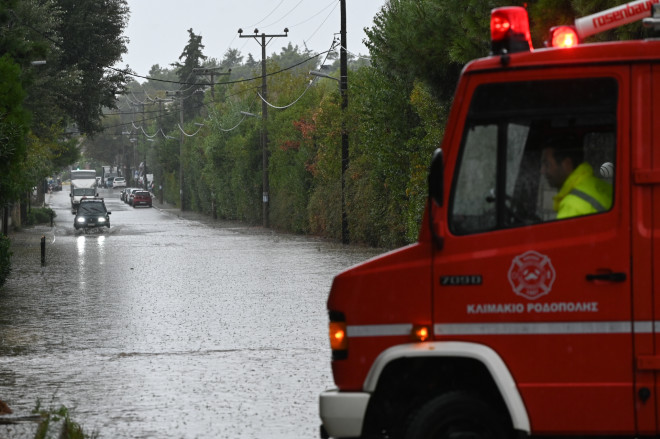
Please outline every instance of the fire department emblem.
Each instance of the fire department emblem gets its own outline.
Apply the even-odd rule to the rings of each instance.
[[[521,255],[517,256],[513,259],[508,275],[508,278],[513,290],[516,294],[531,300],[535,300],[549,293],[556,278],[556,273],[550,259],[546,256],[534,251],[529,251]]]

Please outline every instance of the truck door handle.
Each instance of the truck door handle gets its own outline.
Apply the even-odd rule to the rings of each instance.
[[[596,280],[615,282],[624,282],[627,278],[626,273],[618,272],[611,272],[609,273],[587,274],[585,279],[588,281],[598,281]]]

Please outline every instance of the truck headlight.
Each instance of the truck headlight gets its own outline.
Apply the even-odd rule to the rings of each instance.
[[[76,222],[81,223],[85,223],[86,221],[84,217],[80,217],[76,219]]]
[[[103,223],[106,222],[106,218],[102,217],[99,217],[98,220],[99,223]]]

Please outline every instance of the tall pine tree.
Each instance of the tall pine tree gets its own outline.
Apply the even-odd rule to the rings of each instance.
[[[202,67],[202,62],[208,58],[201,52],[204,48],[201,35],[196,35],[192,28],[188,30],[189,36],[189,40],[182,53],[179,57],[179,61],[184,60],[183,63],[179,62],[172,64],[178,69],[177,72],[181,86],[180,90],[183,100],[184,117],[187,121],[193,119],[200,114],[203,104],[204,98],[203,89],[205,82],[196,70]]]

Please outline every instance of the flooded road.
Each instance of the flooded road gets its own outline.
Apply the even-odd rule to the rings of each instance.
[[[318,438],[318,392],[333,386],[327,332],[326,298],[333,276],[343,269],[377,254],[375,250],[350,248],[309,238],[276,234],[262,229],[201,219],[180,218],[175,211],[130,207],[118,199],[118,191],[100,190],[111,213],[111,229],[86,233],[74,231],[67,190],[50,195],[50,204],[56,211],[55,228],[43,227],[22,233],[13,246],[13,272],[0,293],[0,397],[16,411],[29,413],[39,402],[43,408],[69,407],[72,418],[88,433],[97,432],[99,438]],[[47,267],[40,268],[39,238],[28,234],[46,234]]]

